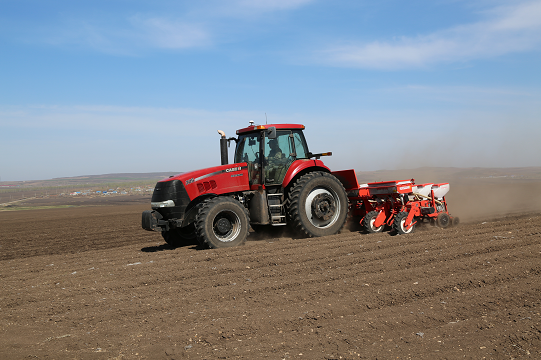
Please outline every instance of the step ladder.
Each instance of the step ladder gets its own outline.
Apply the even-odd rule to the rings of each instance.
[[[271,194],[267,194],[267,199],[269,208],[269,212],[271,217],[271,226],[282,226],[286,225],[286,221],[285,210],[283,205],[282,200],[283,193],[277,193]]]

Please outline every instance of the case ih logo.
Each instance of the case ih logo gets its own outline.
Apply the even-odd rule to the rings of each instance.
[[[399,190],[406,190],[411,188],[411,186],[402,186],[404,187],[400,187]]]
[[[235,168],[231,168],[224,170],[227,172],[232,172],[241,170],[241,167],[233,167]]]

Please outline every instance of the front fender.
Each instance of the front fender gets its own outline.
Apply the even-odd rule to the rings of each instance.
[[[188,209],[182,221],[182,227],[184,227],[194,222],[198,212],[201,204],[207,200],[217,196],[216,194],[207,194],[200,196],[193,201],[188,207]]]

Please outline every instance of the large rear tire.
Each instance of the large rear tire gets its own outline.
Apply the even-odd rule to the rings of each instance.
[[[330,174],[318,171],[306,174],[299,178],[290,190],[288,196],[288,214],[292,225],[300,233],[309,237],[315,237],[331,235],[338,233],[342,228],[346,221],[348,213],[348,199],[344,188],[342,184],[337,178]]]
[[[203,247],[215,249],[215,248],[232,247],[244,244],[248,235],[249,229],[249,218],[247,210],[243,205],[233,198],[224,196],[211,199],[203,203],[197,214],[195,224],[198,240]]]
[[[380,227],[376,227],[375,228],[374,223],[376,219],[379,214],[377,211],[369,211],[364,218],[363,222],[363,226],[365,230],[369,233],[375,233],[382,232],[385,226],[385,224],[378,226]]]

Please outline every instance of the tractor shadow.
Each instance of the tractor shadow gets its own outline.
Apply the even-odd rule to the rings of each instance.
[[[283,238],[292,239],[298,239],[305,238],[288,226],[265,226],[259,228],[255,230],[250,231],[247,241],[251,242],[264,241],[278,241]]]
[[[175,250],[179,248],[188,248],[194,250],[203,250],[203,246],[202,248],[199,244],[192,243],[194,244],[188,244],[176,246],[170,245],[166,243],[160,245],[154,246],[143,247],[140,252],[151,253],[163,251],[168,251]]]
[[[298,239],[307,238],[300,235],[289,227],[285,226],[276,227],[270,226],[266,226],[257,231],[251,230],[248,235],[246,242],[254,242],[265,241],[270,242],[279,241],[282,239]],[[140,252],[151,253],[166,251],[170,251],[182,248],[185,248],[191,250],[208,250],[208,248],[202,246],[195,241],[193,242],[176,246],[165,243],[154,246],[149,246],[141,248]]]

